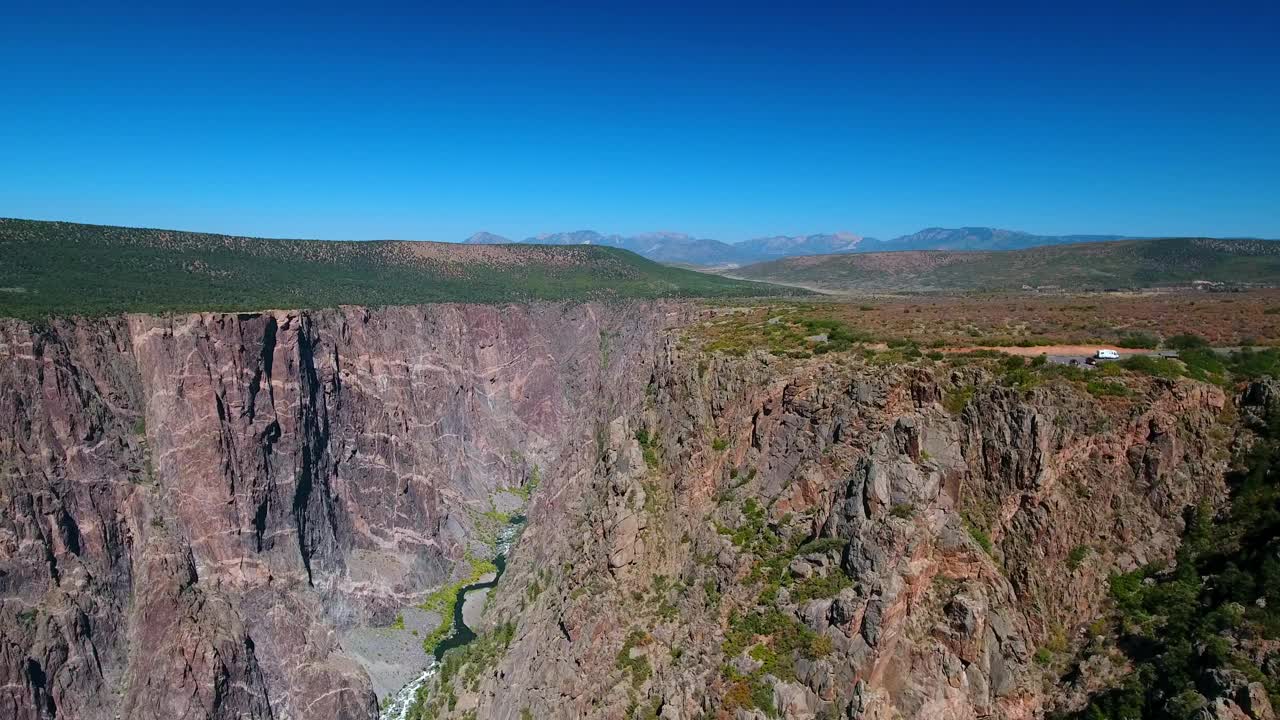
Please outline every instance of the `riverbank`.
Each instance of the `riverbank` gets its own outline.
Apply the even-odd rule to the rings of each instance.
[[[422,639],[440,624],[441,615],[414,607],[404,608],[396,624],[388,627],[361,627],[353,628],[341,634],[339,641],[345,653],[355,658],[368,673],[378,698],[387,698],[414,680],[422,671],[423,652]]]
[[[436,671],[445,653],[451,649],[463,646],[473,641],[477,637],[472,628],[482,617],[487,595],[496,584],[505,570],[507,554],[518,537],[526,519],[521,515],[514,515],[498,535],[493,560],[494,571],[477,578],[477,582],[466,584],[458,589],[450,604],[452,622],[446,635],[434,647],[424,667],[408,676],[410,680],[386,700],[379,720],[405,720],[410,710],[418,700],[418,693]],[[410,609],[434,619],[428,629],[434,631],[440,624],[440,615],[413,608]],[[417,645],[416,666],[422,663],[422,645],[420,640]]]

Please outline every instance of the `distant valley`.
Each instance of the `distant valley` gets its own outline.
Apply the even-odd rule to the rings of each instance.
[[[552,245],[590,245],[614,247],[629,250],[657,262],[700,267],[732,267],[775,258],[805,255],[854,252],[867,239],[851,233],[817,234],[791,237],[785,236],[764,237],[731,244],[717,240],[673,232],[658,232],[627,236],[612,234],[607,235],[588,230],[537,235],[520,241],[514,241],[486,232],[478,233],[465,240],[465,244],[484,244],[507,243]]]

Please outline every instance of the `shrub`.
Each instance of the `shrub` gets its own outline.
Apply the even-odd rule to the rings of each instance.
[[[776,709],[773,703],[773,691],[758,675],[748,678],[739,680],[730,685],[722,701],[722,709],[731,713],[735,710],[755,708],[763,711],[768,716],[773,718],[776,714]]]
[[[1164,345],[1169,348],[1179,350],[1187,350],[1205,348],[1209,347],[1208,341],[1198,335],[1187,333],[1182,333],[1171,337],[1165,340]]]
[[[1023,358],[1015,355],[1009,355],[1002,360],[1001,365],[1006,371],[1014,371],[1025,368],[1026,364]]]
[[[1229,366],[1233,373],[1243,378],[1253,378],[1266,376],[1280,377],[1280,351],[1274,348],[1269,348],[1258,352],[1247,348],[1246,349],[1233,353],[1228,358]]]
[[[816,553],[826,553],[838,549],[842,553],[847,544],[846,540],[839,538],[819,538],[805,543],[798,548],[796,552],[797,555],[804,555]]]
[[[1173,379],[1183,375],[1183,368],[1181,364],[1174,360],[1167,358],[1149,355],[1132,355],[1118,362],[1118,366],[1130,371],[1157,377]]]
[[[774,531],[769,528],[766,519],[766,510],[758,503],[754,497],[748,497],[742,506],[743,521],[737,528],[720,533],[730,535],[730,540],[738,547],[747,549],[762,555],[769,553],[779,544],[780,539]]]
[[[908,519],[914,516],[914,506],[910,503],[903,503],[899,504],[896,504],[891,508],[890,513],[893,517],[903,519]]]
[[[1209,348],[1190,348],[1180,351],[1179,358],[1187,368],[1187,374],[1196,379],[1204,381],[1214,380],[1216,376],[1221,376],[1227,373],[1227,365],[1223,358]]]
[[[1125,386],[1115,382],[1103,380],[1089,380],[1086,384],[1086,389],[1090,394],[1100,397],[1106,397],[1110,396],[1123,397],[1131,394],[1130,390]]]
[[[764,664],[758,672],[772,674],[781,679],[790,681],[795,679],[794,661],[797,655],[812,660],[829,655],[832,649],[830,642],[790,615],[774,608],[741,616],[733,616],[723,644],[725,657],[732,658],[751,648],[752,656]],[[769,642],[761,644],[756,641],[760,637],[769,637]],[[756,651],[757,644],[761,649]]]
[[[789,592],[791,600],[798,603],[806,602],[810,600],[833,597],[846,588],[853,586],[853,581],[841,571],[837,570],[824,577],[814,576],[798,582]]]
[[[715,608],[719,607],[721,599],[721,593],[715,580],[705,580],[702,586],[706,597],[706,605],[710,608]]]
[[[1071,381],[1085,381],[1091,375],[1091,371],[1089,371],[1077,366],[1058,364],[1054,364],[1041,367],[1038,373],[1045,378],[1062,378]]]
[[[633,688],[639,689],[650,676],[652,671],[648,660],[646,656],[631,657],[631,649],[645,645],[652,641],[648,634],[641,630],[635,629],[629,633],[617,655],[616,660],[617,667],[630,677]]]
[[[962,413],[973,397],[976,389],[970,385],[949,391],[946,395],[943,403],[946,410],[953,415],[958,415]]]
[[[1090,548],[1086,545],[1080,545],[1073,548],[1070,552],[1067,559],[1067,564],[1070,569],[1074,570],[1080,567],[1084,560],[1090,552]]]
[[[867,341],[871,339],[867,334],[851,329],[838,320],[828,319],[810,319],[801,320],[802,327],[810,334],[825,334],[828,338],[823,342],[818,343],[813,349],[813,354],[821,354],[829,352],[842,352],[848,350],[854,343]]]
[[[970,535],[983,551],[990,555],[994,555],[994,546],[992,540],[987,532],[970,521],[966,521],[967,529]]]
[[[1022,357],[1009,355],[1001,361],[1002,374],[999,380],[1005,385],[1023,390],[1033,387],[1037,382],[1037,378],[1029,368],[1027,362]],[[1036,364],[1032,362],[1030,367],[1035,368]]]
[[[651,468],[657,468],[660,463],[658,452],[657,440],[648,433],[648,431],[642,428],[636,431],[635,437],[642,450],[642,456],[647,466]]]

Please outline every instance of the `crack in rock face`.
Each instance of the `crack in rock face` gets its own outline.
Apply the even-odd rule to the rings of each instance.
[[[1222,497],[1226,443],[1218,419],[1229,401],[1219,388],[1191,381],[1148,382],[1143,401],[1119,411],[1065,385],[1015,391],[976,367],[870,366],[858,357],[708,356],[683,344],[679,330],[714,310],[679,302],[502,306],[456,305],[60,320],[41,326],[0,319],[0,621],[0,709],[13,718],[374,718],[380,702],[428,665],[421,643],[437,625],[428,594],[467,578],[496,541],[494,519],[521,510],[528,519],[495,588],[465,611],[479,638],[455,655],[455,672],[430,677],[411,717],[438,698],[439,718],[619,718],[638,711],[662,718],[1040,718],[1061,699],[1035,658],[1045,646],[1071,645],[1102,605],[1108,575],[1172,556],[1186,505]],[[946,405],[959,388],[970,398],[961,410]]]
[[[0,494],[7,510],[0,519],[0,636],[0,704],[8,718],[142,718],[371,718],[378,710],[369,673],[381,672],[344,651],[338,637],[351,628],[387,626],[432,589],[467,571],[465,557],[484,546],[484,515],[503,494],[522,488],[539,471],[549,494],[594,452],[593,430],[643,385],[636,359],[651,357],[662,331],[697,311],[668,303],[627,305],[441,306],[61,320],[42,327],[0,319]],[[403,660],[416,674],[426,658],[417,639],[418,656]],[[628,353],[600,351],[606,336]]]

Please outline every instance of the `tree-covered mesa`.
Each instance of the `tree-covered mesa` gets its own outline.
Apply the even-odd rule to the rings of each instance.
[[[1249,391],[1266,409],[1255,414],[1246,406],[1245,423],[1257,437],[1229,475],[1230,502],[1218,511],[1206,503],[1188,510],[1185,534],[1175,560],[1166,567],[1151,566],[1110,578],[1115,611],[1093,630],[1110,632],[1131,669],[1117,686],[1094,697],[1086,708],[1074,716],[1086,720],[1134,720],[1140,718],[1169,718],[1174,720],[1216,718],[1211,706],[1228,700],[1252,718],[1270,717],[1262,706],[1280,707],[1280,396],[1275,385],[1255,385]]]
[[[394,241],[367,242],[263,239],[187,232],[6,219],[0,218],[0,315],[37,320],[53,315],[99,315],[138,312],[242,311],[334,307],[338,305],[400,305],[439,302],[516,302],[540,300],[688,297],[736,297],[807,293],[799,290],[730,279],[662,265],[625,250],[599,246],[475,245]]]

